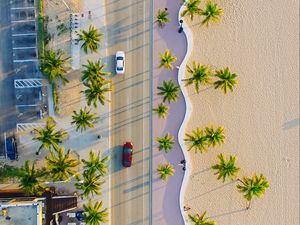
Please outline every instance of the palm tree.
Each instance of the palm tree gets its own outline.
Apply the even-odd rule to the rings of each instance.
[[[224,131],[224,127],[220,126],[215,130],[213,125],[212,124],[210,128],[208,127],[205,128],[205,132],[208,144],[208,146],[211,146],[211,144],[214,148],[217,145],[222,145],[220,144],[224,143],[225,138]]]
[[[108,223],[107,217],[109,216],[108,209],[106,208],[102,210],[103,206],[103,202],[101,201],[97,201],[93,206],[91,198],[90,200],[89,198],[88,204],[83,204],[83,208],[85,212],[83,215],[83,221],[88,225],[99,225],[102,223]]]
[[[82,161],[84,165],[85,172],[90,173],[94,173],[98,171],[99,172],[101,176],[105,176],[107,174],[108,168],[107,170],[108,166],[107,162],[111,159],[109,158],[111,157],[107,156],[102,159],[101,158],[100,151],[96,156],[94,152],[91,150],[89,154],[89,161],[82,159]]]
[[[216,70],[216,72],[215,76],[219,78],[219,80],[215,82],[214,81],[215,89],[219,88],[223,89],[223,90],[226,95],[228,89],[232,92],[234,87],[238,82],[236,79],[236,77],[239,75],[230,72],[229,68],[227,67],[223,70]]]
[[[157,171],[159,174],[161,179],[163,180],[167,180],[169,176],[173,176],[175,171],[171,165],[172,164],[168,163],[164,165],[158,165],[157,170]]]
[[[188,16],[190,16],[190,19],[193,20],[194,16],[195,15],[199,15],[200,13],[200,6],[199,6],[201,2],[201,0],[190,0],[186,2],[185,1],[185,6],[186,6],[185,10],[181,13],[182,18],[183,17],[187,15]]]
[[[161,59],[160,62],[159,68],[164,67],[168,69],[168,70],[172,70],[173,69],[173,65],[170,63],[176,62],[177,58],[172,54],[171,54],[169,49],[167,49],[164,54],[160,54]]]
[[[192,75],[192,77],[185,79],[182,80],[185,82],[186,82],[186,86],[190,85],[194,83],[196,92],[199,93],[199,88],[200,84],[209,84],[211,83],[211,79],[210,78],[212,74],[212,71],[211,71],[209,66],[198,64],[194,61],[193,60],[192,67],[188,66],[188,65],[186,66],[188,73]]]
[[[168,113],[169,108],[162,103],[160,103],[157,108],[154,108],[153,111],[157,113],[159,118],[167,118],[165,117],[169,114]]]
[[[227,177],[231,179],[232,181],[236,176],[239,171],[240,171],[240,167],[237,167],[235,164],[237,160],[238,159],[234,156],[230,156],[229,160],[227,161],[223,154],[220,154],[217,156],[218,162],[217,164],[212,166],[212,169],[216,170],[215,175],[219,174],[218,175],[218,180],[222,178],[222,181],[225,182],[225,180]]]
[[[193,215],[190,214],[188,215],[190,219],[193,223],[195,225],[216,225],[216,222],[214,221],[208,221],[208,219],[209,218],[205,217],[206,213],[206,211],[200,216],[199,214]]]
[[[27,160],[24,167],[22,167],[20,175],[20,183],[19,187],[24,191],[26,195],[34,195],[41,196],[46,189],[47,189],[43,183],[42,177],[43,178],[46,174],[46,172],[42,170],[37,170],[36,171],[34,163],[31,167],[30,162],[30,160]]]
[[[64,147],[60,147],[62,148],[55,149],[55,153],[54,151],[50,150],[50,156],[46,156],[47,164],[48,169],[53,180],[54,181],[66,181],[70,179],[70,176],[78,176],[78,173],[74,168],[80,164],[80,162],[74,159],[70,159],[70,154],[71,150],[69,148],[65,155],[64,151]]]
[[[67,136],[67,132],[60,130],[55,132],[56,126],[54,122],[52,117],[49,117],[47,120],[46,125],[44,128],[36,129],[36,127],[33,131],[35,134],[35,138],[34,136],[33,140],[37,140],[41,142],[42,143],[37,152],[36,151],[37,156],[43,148],[50,150],[52,148],[50,147],[57,148],[58,148],[58,144],[63,142],[61,140]]]
[[[177,101],[178,96],[178,92],[180,89],[180,87],[175,85],[173,81],[174,80],[169,80],[168,82],[164,81],[162,86],[157,87],[157,88],[162,91],[157,94],[159,95],[163,95],[163,102],[168,101],[168,103],[171,103],[171,101]]]
[[[102,184],[106,183],[104,182],[106,181],[99,181],[102,176],[100,175],[102,174],[97,175],[96,173],[89,173],[85,172],[83,175],[83,182],[79,182],[75,184],[76,188],[82,190],[83,192],[81,195],[86,197],[87,198],[90,194],[95,195],[93,194],[101,195]]]
[[[184,141],[188,142],[189,146],[188,151],[189,151],[194,148],[196,153],[198,149],[202,154],[205,151],[207,151],[207,138],[202,129],[201,131],[200,128],[196,128],[195,130],[192,130],[191,134],[186,133],[186,139],[185,137]]]
[[[103,106],[105,103],[105,101],[110,102],[110,100],[107,100],[104,93],[112,91],[112,88],[110,87],[105,87],[105,85],[110,83],[110,81],[106,80],[102,81],[104,82],[99,82],[92,84],[88,83],[84,83],[84,87],[85,86],[89,88],[84,91],[83,91],[86,97],[88,106],[90,106],[92,103],[94,107],[97,107],[97,101],[99,101]]]
[[[50,83],[51,83],[56,80],[60,80],[64,83],[68,82],[67,78],[65,76],[66,71],[64,67],[70,58],[71,57],[63,58],[64,53],[61,51],[48,50],[47,52],[46,50],[44,57],[42,58],[41,65],[41,71],[48,79]]]
[[[252,178],[244,177],[243,176],[243,180],[238,179],[239,182],[241,182],[241,185],[237,185],[239,192],[244,193],[244,197],[248,202],[246,209],[249,209],[250,207],[251,201],[254,196],[257,197],[262,197],[264,194],[266,189],[270,186],[267,180],[264,176],[263,174],[260,174],[259,178],[255,173]]]
[[[83,76],[82,77],[82,81],[87,82],[101,82],[105,79],[104,76],[112,74],[109,72],[104,72],[103,70],[106,66],[107,64],[105,63],[101,64],[100,58],[99,60],[95,61],[95,62],[88,60],[87,59],[88,64],[82,66],[85,68],[82,72]]]
[[[159,144],[158,148],[160,152],[162,150],[164,150],[167,154],[170,149],[171,151],[174,143],[176,143],[172,140],[174,140],[174,136],[170,136],[170,134],[168,133],[163,137],[159,138],[158,136],[156,139],[156,140]]]
[[[210,0],[208,0],[206,4],[206,6],[204,10],[200,9],[200,15],[205,17],[201,24],[204,25],[208,26],[208,25],[210,21],[214,22],[218,22],[219,21],[219,17],[223,14],[223,9],[221,8],[217,8],[217,4],[212,3]]]
[[[89,49],[92,52],[96,52],[98,51],[99,43],[101,39],[99,38],[104,35],[103,34],[98,32],[96,28],[93,26],[91,24],[88,31],[82,29],[80,34],[78,34],[78,38],[77,41],[83,41],[83,43],[81,46],[82,49],[83,47],[84,52],[87,53]]]
[[[91,113],[89,109],[88,111],[86,107],[83,109],[81,108],[78,114],[76,111],[73,111],[72,121],[71,124],[76,124],[76,130],[77,132],[80,128],[81,133],[82,131],[87,129],[87,127],[91,128],[95,128],[95,125],[94,127],[93,122],[97,119],[96,114]]]
[[[169,12],[168,14],[167,10],[163,10],[159,9],[156,17],[156,21],[158,24],[158,26],[162,28],[167,23],[171,21],[168,18]]]

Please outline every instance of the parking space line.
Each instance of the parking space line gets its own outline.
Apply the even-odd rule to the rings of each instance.
[[[31,130],[35,128],[38,128],[44,126],[44,124],[40,123],[17,123],[17,132],[29,130],[29,129]]]
[[[30,79],[18,79],[14,80],[14,84],[15,88],[30,88],[41,87],[43,86],[42,81],[43,83],[43,79],[39,79],[34,78]]]
[[[39,60],[37,59],[29,59],[25,60],[13,60],[13,62],[36,62]]]
[[[29,104],[27,105],[23,104],[19,104],[21,105],[16,105],[16,107],[31,107],[38,106],[38,104]]]
[[[34,5],[33,7],[11,7],[11,10],[16,10],[29,9],[35,9]]]
[[[20,49],[35,49],[37,47],[34,46],[32,47],[16,47],[12,48],[15,50]]]
[[[35,22],[35,20],[33,19],[29,19],[31,20],[19,20],[11,21],[12,23],[16,23],[29,22]]]
[[[21,34],[12,34],[13,37],[18,36],[33,36],[38,34],[36,33],[23,33]]]
[[[6,138],[6,132],[4,132],[4,136],[5,150],[5,159],[7,159],[7,151]]]

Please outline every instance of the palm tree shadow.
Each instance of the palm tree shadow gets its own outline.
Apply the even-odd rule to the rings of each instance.
[[[228,212],[223,213],[211,216],[208,218],[217,218],[225,216],[234,214],[246,211],[248,210],[246,208],[242,208],[242,209],[233,210]]]
[[[196,90],[193,94],[189,95],[192,96],[200,94],[202,92],[204,92],[208,90],[213,88],[213,86],[208,86],[210,87],[207,87],[199,91],[199,93],[196,92]]]
[[[191,175],[193,177],[200,174],[211,170],[211,167],[207,167],[209,168],[206,168],[200,171],[196,172]]]
[[[236,182],[237,181],[232,181],[228,183],[227,183],[213,189],[198,195],[199,196],[196,196],[192,198],[187,200],[188,201],[194,200],[200,197],[215,191],[223,188]]]

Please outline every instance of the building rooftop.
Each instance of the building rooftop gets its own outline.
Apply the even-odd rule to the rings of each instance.
[[[25,201],[21,202],[17,201],[19,202],[12,202],[4,203],[0,202],[0,224],[3,225],[41,225],[42,223],[42,210],[41,203],[32,201]]]
[[[55,215],[60,213],[69,211],[77,208],[77,197],[72,195],[64,196],[59,196],[52,192],[45,192],[42,197],[25,197],[23,192],[0,192],[0,224],[3,225],[49,225],[51,224],[56,225],[55,219]],[[10,218],[8,221],[5,216],[9,216]]]

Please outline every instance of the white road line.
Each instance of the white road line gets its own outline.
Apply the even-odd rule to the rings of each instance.
[[[22,104],[20,105],[16,105],[16,107],[31,107],[38,106],[38,104],[30,104],[26,105]]]
[[[15,50],[22,49],[35,49],[37,47],[34,46],[32,47],[16,47],[12,48]]]
[[[28,9],[35,9],[34,5],[33,7],[12,7],[9,9],[13,10],[17,10]]]
[[[38,34],[36,33],[23,33],[21,34],[12,34],[13,37],[18,36],[35,36]]]
[[[7,151],[6,138],[6,132],[4,132],[4,136],[5,150],[5,159],[7,159]]]
[[[13,62],[36,62],[39,60],[37,59],[29,59],[25,60],[13,60]]]
[[[29,22],[34,22],[36,21],[31,19],[29,20],[19,20],[11,21],[12,23],[16,23]]]

